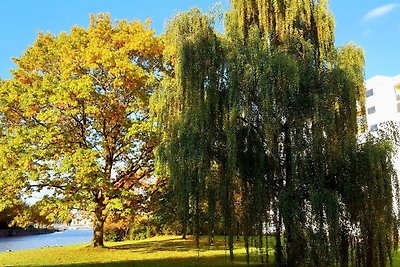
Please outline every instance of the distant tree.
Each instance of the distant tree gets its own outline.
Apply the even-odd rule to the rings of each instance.
[[[20,213],[22,213],[24,206],[21,204],[15,205],[10,205],[5,208],[1,211],[0,212],[0,229],[6,229],[10,227],[13,223],[14,218]]]
[[[56,220],[56,216],[53,210],[49,211],[48,209],[43,210],[43,208],[47,208],[47,206],[43,206],[41,202],[37,202],[30,206],[26,204],[21,205],[21,208],[17,209],[13,208],[14,214],[12,221],[11,220],[10,225],[17,227],[23,228],[25,229],[31,227],[43,228],[50,227]],[[66,221],[71,212],[67,212],[67,214],[62,214],[63,217]]]
[[[165,78],[162,87],[154,95],[152,105],[162,137],[157,153],[161,171],[170,174],[172,187],[176,196],[185,234],[187,224],[191,222],[197,237],[200,231],[199,222],[204,222],[211,226],[209,230],[212,235],[215,218],[221,214],[228,240],[228,246],[232,260],[235,227],[244,235],[248,262],[252,237],[256,237],[261,261],[268,262],[268,248],[264,241],[266,226],[272,224],[275,228],[275,261],[278,266],[327,266],[334,265],[384,266],[391,256],[397,241],[397,214],[392,201],[399,193],[391,160],[393,150],[389,141],[370,138],[362,143],[359,134],[365,127],[364,55],[361,48],[351,43],[340,48],[334,48],[334,19],[328,8],[328,1],[264,1],[258,0],[246,1],[234,0],[226,17],[225,34],[216,34],[213,23],[213,18],[195,9],[178,15],[169,23],[166,33],[165,59],[174,67],[170,77]]]
[[[0,229],[3,229],[12,227],[25,228],[38,226],[41,227],[47,227],[51,225],[53,221],[48,219],[41,211],[41,206],[35,205],[30,206],[26,204],[21,202],[18,204],[10,205],[3,209],[0,213]]]
[[[153,166],[152,152],[154,145],[153,125],[148,119],[148,99],[159,81],[162,43],[155,35],[148,22],[144,25],[138,21],[119,21],[114,24],[106,13],[90,17],[89,28],[73,27],[70,33],[62,33],[57,36],[40,33],[33,45],[29,47],[21,57],[14,60],[18,67],[12,72],[13,78],[2,83],[0,95],[2,120],[7,124],[6,134],[2,137],[2,147],[11,153],[7,158],[13,162],[18,162],[18,167],[7,171],[13,175],[7,177],[10,181],[10,185],[22,183],[22,188],[32,192],[47,189],[51,196],[44,202],[58,209],[65,206],[93,211],[94,229],[93,246],[103,246],[103,226],[109,209],[120,209],[142,191],[141,181],[150,176]],[[18,144],[18,150],[13,149],[14,143]],[[52,204],[51,200],[57,201],[57,205]]]

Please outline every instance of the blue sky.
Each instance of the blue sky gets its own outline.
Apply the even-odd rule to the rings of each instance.
[[[228,0],[139,0],[57,0],[0,0],[0,26],[1,30],[0,53],[0,78],[5,79],[10,78],[9,70],[15,67],[10,57],[18,57],[35,40],[38,30],[57,34],[61,31],[68,31],[74,25],[87,26],[89,21],[88,13],[109,12],[114,19],[136,19],[145,20],[148,16],[152,19],[154,27],[159,34],[164,28],[165,22],[173,16],[178,10],[185,11],[191,7],[196,6],[206,11],[217,2],[221,2],[226,9],[230,6]],[[380,74],[381,75],[394,76],[400,73],[400,0],[381,1],[371,0],[330,0],[330,6],[336,20],[336,43],[338,47],[352,40],[364,48],[366,56],[366,66],[365,73],[367,78]]]

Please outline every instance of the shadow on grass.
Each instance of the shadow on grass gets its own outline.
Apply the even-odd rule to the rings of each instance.
[[[149,259],[126,261],[121,261],[105,263],[95,263],[97,262],[89,263],[70,264],[54,265],[46,265],[42,267],[61,266],[69,267],[82,266],[111,266],[126,267],[130,266],[137,267],[171,267],[169,266],[177,267],[182,266],[193,267],[197,266],[202,267],[206,267],[213,266],[218,267],[229,266],[233,267],[246,266],[265,266],[265,264],[263,265],[255,263],[250,264],[246,264],[244,257],[236,257],[235,261],[231,263],[229,260],[229,257],[221,256],[215,256],[203,257],[198,257],[175,258],[157,259]],[[273,266],[272,264],[267,266]]]
[[[202,238],[199,248],[195,245],[192,239],[183,240],[180,238],[171,238],[166,240],[151,240],[137,241],[133,243],[115,243],[108,247],[102,248],[92,248],[88,247],[83,249],[82,253],[90,252],[91,253],[101,253],[105,252],[105,255],[111,255],[107,252],[114,251],[111,258],[104,257],[92,258],[86,258],[85,262],[77,263],[69,263],[65,261],[62,263],[55,264],[39,265],[44,267],[57,266],[72,266],[70,267],[79,266],[115,266],[152,267],[165,267],[169,266],[176,267],[185,266],[189,267],[228,266],[236,267],[243,266],[262,266],[259,262],[258,256],[255,254],[252,255],[252,264],[246,264],[245,259],[245,253],[235,253],[235,261],[230,263],[229,253],[226,249],[224,240],[216,240],[214,245],[208,246],[207,238]],[[202,253],[211,250],[220,250],[210,253]],[[124,258],[118,258],[118,255],[125,255]],[[270,262],[274,261],[271,254]],[[130,256],[126,258],[126,251]],[[60,255],[61,259],[64,256]],[[32,266],[30,265],[22,265],[25,266]],[[143,257],[144,254],[148,256]]]
[[[151,241],[147,241],[137,242],[133,244],[126,244],[116,245],[105,247],[106,249],[115,250],[129,250],[133,252],[150,253],[161,251],[181,252],[186,251],[196,251],[203,252],[213,250],[219,250],[224,249],[225,245],[223,241],[215,241],[214,245],[208,246],[206,241],[201,242],[199,248],[194,244],[193,240],[189,239],[174,238],[167,241],[156,241],[158,240]]]
[[[118,243],[116,243],[112,246],[106,246],[106,248],[113,249],[129,249],[133,247],[139,247],[137,246],[146,247],[150,247],[154,246],[154,244],[158,243],[163,244],[166,246],[175,244],[176,243],[184,243],[191,242],[191,240],[189,239],[183,240],[185,239],[177,238],[170,238],[172,239],[164,240],[151,240],[135,241],[135,243],[131,244],[124,244],[118,245]]]

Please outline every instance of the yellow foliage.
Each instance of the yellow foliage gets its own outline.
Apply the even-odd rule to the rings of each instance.
[[[163,44],[150,27],[149,19],[145,24],[139,21],[113,21],[109,14],[90,15],[90,23],[87,29],[77,26],[72,27],[71,31],[62,33],[56,36],[49,33],[39,33],[37,39],[20,57],[13,59],[18,67],[13,72],[12,80],[0,83],[0,112],[5,115],[4,119],[9,127],[8,146],[14,140],[21,138],[21,148],[16,157],[26,157],[26,164],[17,167],[23,169],[13,177],[25,181],[35,179],[39,186],[54,187],[57,193],[71,203],[89,208],[106,210],[109,200],[120,196],[113,184],[123,178],[135,176],[134,171],[140,169],[131,165],[138,164],[137,158],[141,147],[148,143],[154,145],[148,132],[148,111],[147,107],[150,95],[159,82],[161,72]],[[130,132],[134,133],[136,140],[125,138]],[[141,159],[140,164],[147,164]]]

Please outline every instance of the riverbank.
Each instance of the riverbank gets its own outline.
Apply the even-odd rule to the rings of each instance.
[[[39,229],[33,228],[35,229],[0,229],[0,238],[7,237],[15,237],[26,236],[44,234],[48,234],[56,232],[58,230],[52,229]]]

